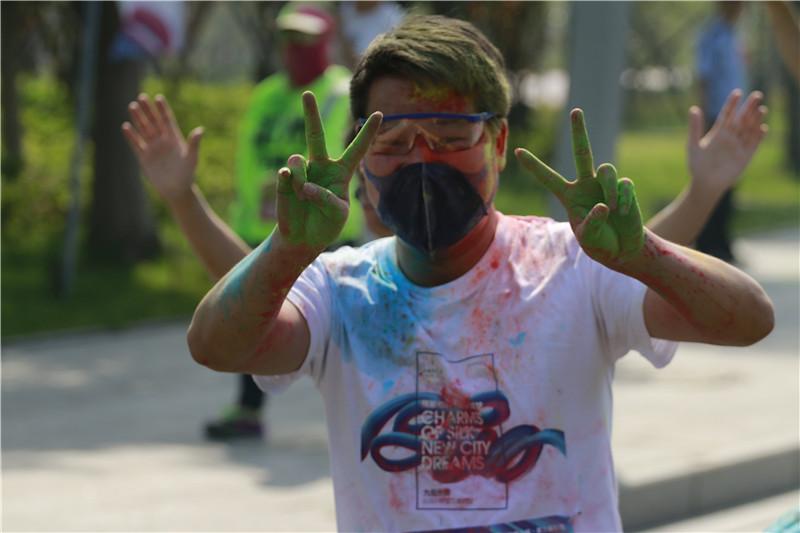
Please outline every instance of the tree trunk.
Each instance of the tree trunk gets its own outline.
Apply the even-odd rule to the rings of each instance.
[[[615,149],[621,121],[621,93],[619,79],[625,65],[625,44],[629,26],[630,3],[622,2],[575,2],[570,5],[569,58],[570,87],[567,106],[559,123],[560,130],[554,169],[570,180],[575,176],[575,171],[569,114],[572,108],[579,107],[583,109],[594,158],[595,167],[606,162],[615,163]],[[565,220],[567,215],[560,203],[551,194],[550,213],[553,218]]]
[[[148,198],[141,182],[138,165],[134,155],[124,139],[120,126],[128,118],[127,105],[138,95],[146,64],[142,60],[110,61],[108,50],[119,25],[115,3],[103,3],[102,10],[93,134],[94,146],[94,174],[90,215],[88,250],[91,257],[96,260],[128,264],[157,255],[161,248]]]
[[[2,6],[2,26],[0,33],[2,40],[2,53],[0,81],[3,85],[0,89],[2,97],[2,119],[0,123],[2,127],[2,172],[4,176],[15,177],[22,168],[22,138],[23,132],[19,117],[18,95],[16,85],[17,73],[19,69],[19,58],[22,40],[18,33],[24,29],[20,23],[18,9],[20,4],[4,2]]]

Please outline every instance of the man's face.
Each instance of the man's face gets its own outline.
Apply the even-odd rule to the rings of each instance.
[[[487,205],[492,201],[498,184],[499,173],[504,168],[507,134],[507,122],[503,118],[499,133],[493,135],[484,122],[477,126],[483,128],[478,141],[473,148],[455,152],[439,152],[429,146],[423,132],[416,136],[409,152],[401,155],[388,155],[379,153],[371,148],[361,163],[375,176],[387,176],[405,166],[417,163],[445,163],[469,175],[484,175],[479,181],[471,184]],[[438,113],[457,113],[464,114],[488,111],[483,109],[475,109],[471,99],[460,95],[451,89],[440,87],[420,86],[409,80],[397,77],[386,76],[377,79],[370,86],[367,101],[367,115],[380,110],[384,115],[433,112]],[[380,193],[370,181],[366,179],[366,189],[369,200],[374,205],[379,205]]]

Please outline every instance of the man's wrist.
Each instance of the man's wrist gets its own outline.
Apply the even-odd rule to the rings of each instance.
[[[188,208],[197,203],[201,203],[202,194],[196,184],[192,183],[191,187],[174,192],[168,196],[164,196],[164,200],[170,210],[174,213],[186,210]]]
[[[694,174],[686,191],[686,201],[694,207],[703,209],[713,207],[721,198],[728,188],[726,187],[717,187],[701,184],[715,183],[720,182],[719,178],[708,176],[704,176],[699,178]]]
[[[291,242],[282,235],[277,225],[269,238],[266,251],[275,252],[284,260],[303,269],[314,261],[318,255],[324,251],[324,248],[303,243]]]
[[[674,257],[678,246],[660,237],[650,230],[645,227],[643,244],[638,253],[628,258],[627,260],[618,262],[615,266],[614,269],[621,273],[640,280],[645,283],[651,278],[657,275],[660,270],[660,264],[663,259],[669,257]]]

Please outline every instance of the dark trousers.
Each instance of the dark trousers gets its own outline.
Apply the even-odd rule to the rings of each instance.
[[[696,248],[700,251],[727,261],[733,260],[730,232],[730,223],[735,206],[734,199],[734,190],[730,189],[723,196],[714,209],[708,220],[702,229],[696,241]],[[706,133],[713,125],[717,117],[709,117],[706,121]]]
[[[267,396],[256,384],[250,374],[239,374],[239,380],[237,404],[240,407],[256,410],[260,410],[266,402]],[[260,245],[260,242],[251,241],[247,243],[254,249]]]
[[[260,410],[266,402],[267,395],[256,385],[251,375],[242,373],[239,377],[239,385],[238,406],[255,410]]]
[[[700,251],[727,261],[730,261],[733,257],[731,246],[730,233],[730,220],[734,210],[733,195],[733,188],[725,193],[715,208],[698,237],[696,243],[696,247]]]

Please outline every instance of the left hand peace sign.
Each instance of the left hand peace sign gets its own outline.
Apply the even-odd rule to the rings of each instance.
[[[515,154],[522,165],[559,199],[567,212],[570,223],[579,243],[589,256],[606,266],[613,267],[634,257],[641,251],[644,241],[644,228],[632,181],[627,178],[618,179],[615,167],[607,163],[600,166],[595,173],[593,158],[582,111],[576,108],[571,112],[572,138],[577,177],[574,181],[569,181],[550,168],[525,149],[517,148]]]

